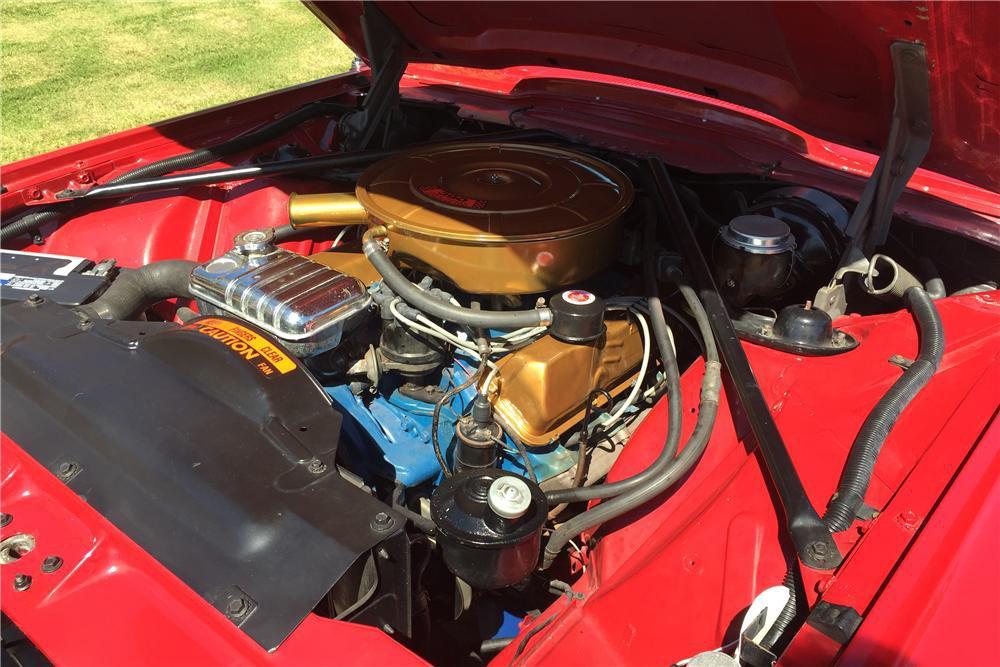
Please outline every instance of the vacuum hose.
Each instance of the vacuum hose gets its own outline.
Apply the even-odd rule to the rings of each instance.
[[[853,444],[836,493],[824,516],[824,520],[833,533],[849,529],[864,500],[881,447],[898,418],[910,402],[928,382],[937,370],[944,352],[945,340],[940,316],[931,298],[922,287],[911,287],[904,293],[904,299],[914,317],[920,333],[920,348],[918,357],[904,372],[879,401],[866,419]]]
[[[549,505],[554,507],[563,503],[609,498],[640,487],[664,473],[675,457],[681,436],[682,407],[680,401],[680,372],[673,347],[670,342],[667,327],[658,293],[655,264],[655,210],[650,205],[646,212],[644,230],[643,272],[653,336],[659,352],[665,377],[666,393],[670,398],[668,406],[668,426],[662,450],[653,463],[644,470],[633,476],[616,482],[594,485],[587,487],[576,485],[572,488],[552,490],[546,493]]]
[[[705,344],[705,370],[702,382],[698,416],[694,430],[682,451],[662,472],[632,489],[603,502],[563,523],[552,534],[544,549],[541,570],[548,568],[570,540],[583,531],[618,517],[642,505],[665,491],[690,471],[706,448],[716,419],[721,388],[721,366],[707,314],[695,293],[682,279],[676,277],[686,302],[693,311]],[[680,405],[679,391],[669,396],[670,405]]]
[[[431,296],[412,283],[395,267],[376,238],[386,235],[386,227],[377,226],[369,229],[364,233],[362,248],[366,257],[383,278],[385,284],[410,305],[431,316],[455,323],[483,329],[513,329],[551,325],[552,312],[546,308],[517,311],[497,311],[475,310],[447,303]]]
[[[76,311],[95,319],[127,320],[133,318],[158,301],[176,297],[190,297],[188,286],[190,275],[196,264],[188,260],[165,260],[152,263],[138,269],[123,271],[100,297],[91,303],[78,308]]]

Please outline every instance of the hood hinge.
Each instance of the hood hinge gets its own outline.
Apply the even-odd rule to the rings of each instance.
[[[365,1],[361,21],[367,55],[372,72],[371,85],[359,110],[345,114],[340,121],[340,130],[343,136],[342,145],[344,151],[356,151],[368,148],[379,125],[397,110],[399,102],[399,84],[407,64],[404,54],[402,35],[395,26],[373,2]]]

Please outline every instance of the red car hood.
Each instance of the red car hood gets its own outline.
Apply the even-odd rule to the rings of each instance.
[[[1000,189],[1000,57],[991,28],[1000,25],[1000,3],[841,3],[835,2],[703,3],[381,2],[376,3],[404,36],[410,61],[489,68],[523,65],[542,65],[618,75],[705,94],[768,113],[819,137],[869,151],[882,150],[893,105],[893,79],[888,46],[895,40],[914,41],[926,44],[930,69],[933,142],[923,167],[996,191]],[[360,1],[306,3],[342,39],[358,53],[364,55]]]

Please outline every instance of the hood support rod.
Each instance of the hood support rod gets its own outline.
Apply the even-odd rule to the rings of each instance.
[[[668,227],[692,274],[700,299],[704,306],[717,342],[719,352],[731,381],[730,387],[735,390],[756,440],[768,474],[780,500],[785,516],[787,529],[799,558],[804,565],[817,570],[832,570],[842,562],[842,556],[830,532],[810,502],[771,413],[765,401],[729,314],[666,168],[659,159],[651,159],[649,164],[656,186],[654,196],[661,216],[670,222]]]

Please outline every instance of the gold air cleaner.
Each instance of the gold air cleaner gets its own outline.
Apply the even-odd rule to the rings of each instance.
[[[428,146],[385,159],[366,170],[357,184],[357,200],[367,214],[369,224],[383,224],[388,230],[389,252],[395,262],[442,277],[465,291],[476,294],[529,294],[549,291],[586,279],[607,267],[617,257],[622,216],[633,200],[633,188],[627,177],[611,165],[590,156],[555,147],[526,144],[469,142]],[[343,194],[294,197],[289,204],[292,224],[353,224],[359,217]],[[326,196],[328,212],[323,211]]]

